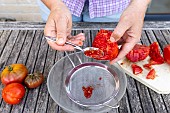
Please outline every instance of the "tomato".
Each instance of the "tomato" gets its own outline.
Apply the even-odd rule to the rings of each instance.
[[[168,45],[164,48],[163,53],[163,54],[165,62],[168,62],[166,63],[170,64],[170,45]]]
[[[149,50],[150,50],[149,46],[138,44],[136,44],[132,50],[126,55],[126,58],[132,62],[135,62],[143,60],[149,55]]]
[[[146,79],[152,79],[153,80],[156,76],[156,72],[153,68],[152,70],[150,70],[146,77]]]
[[[27,75],[28,71],[26,67],[27,66],[25,66],[22,64],[11,64],[13,65],[6,66],[4,70],[2,71],[1,76],[1,80],[4,85],[8,85],[6,84],[17,82],[18,83],[22,83]]]
[[[2,97],[6,103],[11,104],[16,104],[20,103],[20,102],[24,96],[25,94],[25,89],[23,85],[19,83],[12,83],[10,84],[9,84],[3,88],[2,93]]]
[[[153,42],[150,46],[150,51],[149,55],[153,61],[154,61],[158,64],[160,64],[164,63],[164,59],[161,55],[159,50],[159,46],[157,42]]]
[[[133,74],[137,75],[138,74],[142,73],[143,69],[139,66],[135,64],[133,64],[131,65],[133,72]]]
[[[42,73],[37,72],[33,74],[30,74],[26,77],[24,81],[25,85],[29,88],[35,88],[39,86],[41,83],[42,85],[43,80],[44,82],[44,78],[42,74]]]
[[[143,66],[144,68],[149,70],[152,69],[152,65],[150,64],[144,64]]]
[[[110,37],[112,33],[111,31],[107,30],[105,30],[101,29],[97,34],[94,39],[93,44],[92,42],[92,46],[98,48],[102,51],[104,52],[104,53],[103,57],[97,58],[95,59],[100,60],[112,60],[117,57],[119,49],[118,50],[118,46],[117,42],[111,42]]]

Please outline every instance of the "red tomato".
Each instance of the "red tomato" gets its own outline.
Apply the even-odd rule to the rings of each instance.
[[[159,46],[157,42],[153,42],[150,46],[150,51],[149,55],[153,61],[154,61],[158,64],[160,64],[164,63],[164,60],[160,53],[159,48]]]
[[[144,45],[136,44],[132,50],[126,55],[126,58],[132,62],[135,62],[143,60],[149,55],[149,52],[150,48],[148,46]]]
[[[118,46],[117,42],[112,42],[110,41],[110,37],[112,33],[111,31],[107,30],[105,30],[101,29],[97,34],[94,40],[92,45],[93,47],[97,47],[98,48],[104,52],[104,56],[99,58],[97,58],[95,59],[102,60],[112,60],[117,57],[119,49],[118,50]]]
[[[4,67],[6,68],[2,71],[1,76],[1,80],[4,85],[8,85],[7,84],[18,82],[16,83],[22,83],[27,75],[28,71],[26,66],[22,64],[11,64],[11,65]]]
[[[164,59],[169,65],[170,63],[170,45],[168,45],[164,48],[163,53]]]
[[[152,79],[153,80],[156,76],[156,72],[153,68],[152,70],[150,70],[146,77],[146,79]]]
[[[143,66],[144,68],[149,70],[152,69],[152,65],[150,64],[144,64]]]
[[[137,75],[138,74],[142,73],[143,69],[139,66],[135,64],[133,64],[131,65],[133,72],[133,74]]]
[[[25,89],[23,85],[19,83],[10,83],[12,84],[8,84],[7,87],[6,85],[2,91],[2,97],[6,103],[11,104],[16,104],[20,103],[20,102],[24,96],[25,94]]]

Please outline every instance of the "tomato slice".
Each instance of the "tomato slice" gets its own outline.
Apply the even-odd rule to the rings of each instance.
[[[104,52],[104,53],[103,57],[97,58],[95,59],[100,60],[112,60],[117,57],[119,49],[118,50],[118,46],[117,42],[112,42],[110,41],[110,37],[112,33],[111,31],[107,30],[105,30],[101,29],[97,34],[94,39],[92,46],[95,47],[99,48],[100,50]]]
[[[144,64],[143,66],[144,68],[149,70],[152,69],[152,65],[150,64]]]
[[[136,44],[132,50],[126,55],[126,58],[132,62],[135,62],[143,60],[149,55],[149,50],[150,50],[149,46],[138,44]]]
[[[160,64],[164,63],[164,58],[161,56],[159,48],[158,42],[153,42],[150,46],[150,51],[149,55],[153,61],[154,61],[158,64]],[[154,63],[153,62],[153,64],[154,64]]]
[[[163,63],[162,61],[158,60],[159,61],[155,61],[152,59],[150,59],[149,62],[150,65],[159,65]]]
[[[153,69],[151,70],[150,70],[146,77],[146,79],[153,79],[151,80],[155,79],[156,75],[156,71]]]
[[[137,75],[138,74],[142,73],[143,69],[139,66],[135,64],[133,64],[131,65],[133,72],[133,74]]]
[[[168,62],[166,63],[170,64],[170,44],[166,46],[163,51],[163,54],[165,62]]]

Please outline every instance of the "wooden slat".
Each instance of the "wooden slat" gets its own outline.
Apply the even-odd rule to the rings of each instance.
[[[126,92],[123,97],[118,104],[120,105],[119,109],[118,107],[119,113],[131,113],[130,107],[128,99],[127,92]]]
[[[26,65],[26,66],[29,70],[31,69],[27,67],[29,66],[25,63],[29,62],[33,62],[31,61],[27,61],[29,54],[31,50],[32,44],[34,40],[34,36],[36,32],[31,30],[29,32],[28,30],[27,36],[26,34],[25,40],[22,47],[21,52],[17,61],[17,63],[21,63]],[[22,113],[23,110],[25,105],[25,101],[27,97],[27,93],[26,93],[23,99],[20,104],[16,105],[12,107],[11,113]]]
[[[48,96],[48,102],[47,111],[45,112],[50,113],[56,113],[60,112],[61,108],[60,109],[56,102],[54,102],[54,101],[50,96],[49,94]],[[59,60],[64,56],[64,52],[60,52],[58,50],[55,56],[55,63]],[[54,51],[54,50],[53,49],[53,51]],[[52,59],[51,58],[51,60],[52,60]]]
[[[17,63],[16,62],[20,54],[23,44],[25,40],[26,34],[27,36],[27,31],[25,30],[24,30],[20,31],[20,32],[14,46],[12,51],[7,62],[7,65],[9,65],[13,63]]]
[[[151,98],[149,94],[148,88],[142,84],[138,82],[136,82],[137,87],[138,89],[140,100],[142,107],[144,113],[151,112],[151,113],[155,112],[154,107],[153,107]],[[141,43],[145,45],[150,45],[149,41],[145,33],[144,32],[143,30],[142,32]]]
[[[57,113],[68,113],[65,111],[61,108],[59,108],[59,112]]]
[[[165,39],[169,45],[170,43],[170,31],[166,30],[162,30],[162,33],[165,38]]]
[[[37,113],[41,113],[46,112],[47,108],[48,105],[50,106],[52,106],[48,104],[48,102],[49,95],[47,87],[47,79],[49,72],[52,67],[54,63],[55,57],[55,50],[53,50],[50,48],[49,47],[48,51],[45,64],[44,72],[43,74],[45,79],[43,83],[40,88],[39,95],[37,102],[37,104],[35,112]],[[51,112],[52,110],[50,109],[50,112],[53,113]]]
[[[142,110],[139,96],[135,82],[135,80],[127,75],[127,84],[128,82],[127,87],[127,93],[130,106],[131,113],[132,112],[133,112],[136,113],[134,112],[142,113]]]
[[[37,30],[37,34],[36,32],[35,37],[31,47],[31,49],[27,62],[27,64],[26,64],[30,74],[31,73],[32,73],[38,70],[43,70],[43,65],[44,65],[45,58],[42,58],[44,57],[38,59],[38,56],[39,52],[41,49],[40,45],[42,37],[42,31]],[[27,97],[25,101],[23,112],[26,113],[34,113],[34,109],[32,108],[35,108],[36,104],[35,106],[37,98],[38,91],[37,90],[37,89],[32,89],[28,90],[28,91],[26,95]],[[38,62],[41,64],[42,65],[38,66],[37,67],[37,62]],[[46,53],[44,50],[44,55],[46,55]],[[40,63],[41,62],[42,59],[42,63],[44,63],[42,64]],[[41,61],[39,62],[39,61],[40,60]]]
[[[58,107],[57,103],[55,103],[53,99],[49,96],[47,97],[49,97],[48,102],[48,104],[47,111],[45,112],[50,113],[58,113],[59,109],[58,111]]]
[[[90,43],[91,43],[91,39],[89,38],[91,38],[90,34],[90,30],[83,30],[83,34],[84,33],[86,38],[85,39],[83,46],[83,48],[90,46],[91,46]]]
[[[3,32],[3,30],[0,30],[0,39],[1,37],[1,36]]]
[[[6,45],[0,59],[1,63],[1,65],[6,66],[7,64],[8,66],[7,61],[11,53],[13,48],[18,36],[19,33],[18,29],[17,31],[13,31],[10,36],[7,43],[6,44]],[[9,113],[11,109],[11,105],[8,104],[3,101],[2,102],[0,108],[0,113]],[[3,85],[1,83],[0,88],[2,90]],[[2,95],[0,92],[0,97],[2,100],[1,96],[2,98],[1,94]]]
[[[0,58],[2,55],[2,53],[6,44],[11,32],[10,30],[6,30],[8,31],[4,31],[1,36],[0,41]]]

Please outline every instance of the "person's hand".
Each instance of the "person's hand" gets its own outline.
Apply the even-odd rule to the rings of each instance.
[[[146,3],[146,0],[145,0],[145,4],[143,0],[135,0],[133,1],[132,1],[125,11],[123,13],[121,16],[118,24],[114,30],[111,36],[110,40],[112,41],[116,41],[119,43],[117,44],[122,44],[120,51],[117,57],[118,58],[116,58],[110,62],[112,64],[123,58],[129,51],[133,49],[134,45],[140,41],[141,34],[144,20],[145,13],[149,2],[147,1],[148,3]]]
[[[59,1],[50,5],[50,9],[51,11],[47,21],[46,24],[44,31],[44,35],[47,36],[56,37],[56,44],[55,42],[47,41],[48,43],[51,47],[53,49],[61,51],[70,51],[74,50],[74,47],[70,45],[65,45],[65,42],[68,41],[73,43],[79,46],[82,46],[83,42],[83,41],[85,38],[84,34],[81,33],[76,36],[71,36],[72,22],[72,17],[70,12],[66,5],[61,1]]]

